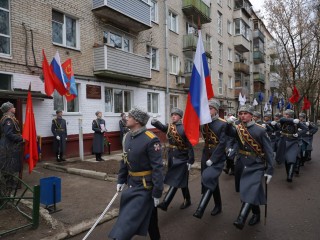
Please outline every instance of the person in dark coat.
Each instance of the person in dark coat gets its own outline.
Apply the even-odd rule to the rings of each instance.
[[[261,113],[257,111],[254,111],[253,114],[253,119],[255,122],[256,123],[261,125],[263,123],[261,117]]]
[[[56,113],[56,117],[52,121],[51,129],[53,136],[54,134],[53,147],[56,155],[56,159],[58,162],[65,161],[64,156],[66,148],[67,136],[67,125],[66,120],[62,118],[63,113],[62,110],[57,110]]]
[[[126,115],[125,113],[121,113],[121,119],[119,120],[120,136],[120,140],[122,145],[123,138],[124,136],[129,130],[126,125],[127,124]]]
[[[220,118],[218,113],[220,104],[216,99],[211,99],[208,101],[212,122],[201,126],[201,130],[205,143],[204,148],[202,152],[201,164],[202,182],[202,197],[199,204],[197,209],[193,216],[198,218],[202,218],[204,212],[210,200],[212,195],[214,200],[215,205],[211,213],[212,216],[214,216],[221,213],[222,207],[221,196],[219,186],[219,177],[223,169],[226,158],[226,151],[225,153],[226,143],[227,139],[225,135],[225,129],[227,124],[225,120]]]
[[[123,159],[121,162],[118,176],[117,191],[122,191],[119,215],[116,222],[109,235],[109,238],[120,240],[129,240],[135,235],[146,236],[148,231],[151,240],[160,240],[160,234],[158,226],[157,208],[163,189],[163,167],[161,146],[160,141],[152,132],[147,130],[145,126],[148,121],[150,115],[138,108],[134,108],[128,112],[127,126],[131,129],[125,136],[123,148]],[[127,189],[123,190],[124,184],[128,185]]]
[[[173,108],[171,111],[171,117],[172,123],[164,125],[159,121],[155,119],[151,120],[151,124],[160,130],[166,133],[169,143],[169,149],[167,154],[168,166],[168,170],[165,177],[164,183],[170,186],[170,187],[165,197],[162,202],[158,207],[166,212],[169,205],[174,197],[176,192],[178,188],[181,188],[184,199],[184,202],[181,204],[180,209],[185,209],[191,205],[191,198],[188,186],[188,181],[189,171],[191,166],[194,162],[194,153],[193,148],[186,136],[182,122],[183,112],[180,108]]]
[[[92,122],[92,129],[94,132],[92,149],[92,153],[95,154],[96,158],[96,161],[104,161],[101,156],[103,154],[104,150],[104,140],[105,136],[104,135],[107,131],[104,118],[103,120],[102,117],[102,113],[101,111],[97,111],[95,114],[97,118]]]
[[[280,163],[285,163],[287,176],[287,182],[292,182],[294,170],[297,164],[297,158],[300,150],[299,143],[299,138],[306,133],[309,129],[305,125],[301,123],[299,119],[293,119],[294,115],[294,110],[287,109],[284,113],[284,118],[280,118],[281,135],[277,151],[276,157],[276,161]]]
[[[0,147],[0,170],[2,170],[14,174],[16,174],[20,172],[22,168],[21,156],[22,150],[21,146],[23,142],[23,137],[22,139],[20,125],[18,121],[15,117],[15,108],[13,104],[8,102],[2,104],[1,108],[0,108],[3,113],[3,115],[0,121],[1,126],[0,127],[1,132]]]
[[[279,123],[278,125],[276,121],[272,121],[272,116],[271,112],[266,112],[264,115],[264,117],[262,125],[265,126],[266,129],[269,137],[271,141],[272,148],[274,152],[275,153],[277,149],[277,132],[280,132],[280,128]]]
[[[252,209],[253,214],[248,224],[252,226],[260,222],[260,205],[266,204],[266,198],[263,186],[263,176],[265,176],[267,185],[270,182],[273,174],[273,168],[272,164],[273,152],[271,145],[271,143],[265,128],[258,124],[257,125],[253,119],[253,107],[249,105],[242,105],[238,111],[239,122],[235,124],[236,119],[231,117],[227,121],[226,134],[237,139],[239,148],[238,153],[238,157],[235,168],[235,175],[236,191],[240,193],[240,198],[242,202],[242,206],[239,215],[233,224],[239,229],[243,229],[247,218],[251,209]]]

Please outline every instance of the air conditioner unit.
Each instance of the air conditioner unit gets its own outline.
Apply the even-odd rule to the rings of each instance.
[[[176,81],[178,86],[179,85],[185,84],[185,77],[181,76],[177,76]]]

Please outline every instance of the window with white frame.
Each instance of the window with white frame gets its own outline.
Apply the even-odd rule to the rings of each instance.
[[[229,76],[228,79],[228,87],[229,89],[233,89],[233,80],[232,76]]]
[[[235,27],[235,35],[242,35],[247,39],[249,39],[250,33],[250,27],[241,19],[237,19],[234,21]]]
[[[54,103],[54,110],[62,110],[65,112],[73,113],[74,112],[79,112],[79,84],[76,84],[78,95],[77,97],[70,101],[66,101],[66,99],[62,96],[55,90],[53,95]]]
[[[0,18],[1,22],[0,27],[0,56],[12,55],[11,54],[11,35],[10,16],[10,1],[8,0],[4,0],[0,1]]]
[[[76,19],[63,13],[59,12],[55,10],[52,10],[52,39],[53,43],[61,45],[67,47],[80,49],[79,38],[79,23],[78,19]]]
[[[193,61],[190,59],[185,59],[185,62],[184,73],[188,74],[186,73],[192,73],[193,65]]]
[[[227,30],[228,34],[232,35],[233,33],[233,27],[232,29],[233,25],[232,27],[232,22],[228,20],[227,21]]]
[[[228,48],[228,61],[231,61],[232,63],[233,59],[233,52],[231,48]]]
[[[212,51],[212,37],[210,35],[206,34],[206,43],[208,46],[208,50]]]
[[[159,94],[157,93],[147,93],[147,98],[148,112],[153,113],[158,113],[159,111]]]
[[[177,56],[170,54],[169,57],[169,72],[172,74],[178,74],[179,70],[179,58]]]
[[[223,44],[220,42],[218,42],[218,64],[221,65],[222,65],[223,61]]]
[[[150,1],[151,9],[151,20],[154,22],[158,23],[158,5],[157,1],[153,0]]]
[[[109,31],[104,31],[103,34],[103,41],[104,43],[109,45],[127,52],[132,52],[132,48],[131,44],[132,40],[127,37],[120,34]]]
[[[169,28],[170,30],[175,32],[178,33],[178,18],[177,14],[173,13],[174,12],[169,11]]]
[[[177,95],[170,95],[170,110],[173,108],[178,108],[178,106],[179,96]]]
[[[12,90],[11,87],[11,85],[12,75],[0,73],[0,89],[3,90]]]
[[[159,50],[156,48],[150,47],[152,46],[147,46],[147,51],[149,58],[150,56],[151,62],[151,69],[158,70],[159,70]]]
[[[218,34],[221,35],[222,35],[222,20],[223,22],[222,12],[221,14],[218,10],[217,27],[218,25],[217,29],[218,27]]]
[[[107,88],[106,86],[105,91],[105,112],[111,112],[116,113],[129,112],[129,111],[132,107],[132,91],[119,89]]]
[[[223,94],[223,74],[222,72],[218,72],[218,94],[221,95]]]

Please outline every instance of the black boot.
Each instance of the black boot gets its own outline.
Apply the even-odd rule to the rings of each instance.
[[[298,176],[299,174],[300,166],[302,165],[300,165],[302,161],[301,160],[303,159],[297,158],[295,165],[295,172]]]
[[[181,188],[184,199],[184,202],[181,204],[180,209],[184,209],[190,206],[191,204],[191,200],[190,193],[188,187],[184,188]]]
[[[99,153],[95,154],[96,156],[96,161],[102,161],[101,158],[101,154],[97,154]]]
[[[62,152],[60,155],[60,161],[66,161],[65,157],[64,159]]]
[[[293,171],[294,165],[292,164],[288,164],[288,169],[287,182],[292,182],[293,176]]]
[[[231,163],[229,175],[234,175],[234,162],[232,159]]]
[[[211,213],[212,217],[213,216],[220,214],[222,210],[221,196],[219,186],[218,184],[217,186],[213,193],[214,203],[215,201],[215,206]]]
[[[230,168],[230,159],[227,158],[225,166],[223,170],[226,174],[229,174]]]
[[[260,207],[257,205],[253,205],[252,208],[252,212],[253,214],[250,220],[249,221],[248,225],[252,226],[255,225],[260,222]]]
[[[163,201],[163,202],[160,203],[157,207],[163,210],[163,211],[167,211],[167,209],[169,205],[174,197],[175,194],[177,190],[178,189],[174,187],[170,187]]]
[[[56,158],[57,162],[61,162],[60,154],[56,154]]]
[[[243,203],[238,217],[236,221],[233,223],[238,229],[242,230],[244,226],[249,213],[251,208],[251,204],[247,203]]]
[[[196,211],[193,215],[195,217],[201,219],[206,208],[211,197],[212,193],[212,191],[211,190],[207,190],[202,196],[201,200],[198,207]]]
[[[306,153],[307,153],[306,156],[306,161],[311,161],[311,150],[307,150]]]

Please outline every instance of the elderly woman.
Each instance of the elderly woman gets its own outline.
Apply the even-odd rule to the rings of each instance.
[[[98,117],[92,121],[92,130],[94,131],[93,144],[92,149],[92,153],[95,154],[96,158],[96,161],[103,161],[102,157],[101,156],[104,151],[104,133],[108,131],[107,130],[105,126],[105,120],[102,119],[102,112],[100,111],[98,111],[94,114]]]

